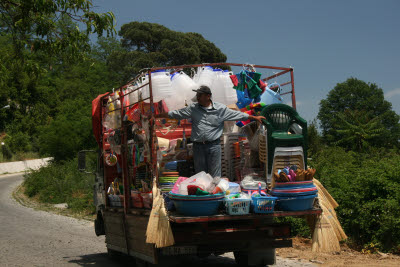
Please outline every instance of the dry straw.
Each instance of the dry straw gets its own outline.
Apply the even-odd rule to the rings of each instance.
[[[165,206],[164,199],[157,185],[156,179],[153,180],[153,205],[148,224],[146,234],[146,243],[154,243],[157,248],[160,248],[174,245],[174,239],[168,216]]]
[[[314,178],[313,181],[316,186],[318,190],[318,198],[322,213],[315,222],[311,222],[311,226],[312,224],[314,229],[313,231],[312,248],[312,252],[335,252],[340,251],[339,241],[347,239],[347,237],[342,228],[337,218],[336,211],[335,213],[334,208],[338,207],[338,204],[329,193],[322,185],[318,180]]]

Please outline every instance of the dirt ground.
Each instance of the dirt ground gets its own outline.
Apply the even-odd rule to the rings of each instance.
[[[293,238],[293,248],[285,248],[277,249],[277,256],[284,258],[299,259],[305,260],[322,266],[386,266],[400,266],[400,256],[382,253],[372,254],[363,254],[360,252],[350,249],[346,244],[341,244],[341,252],[331,253],[317,253],[311,251],[311,240],[302,238]]]

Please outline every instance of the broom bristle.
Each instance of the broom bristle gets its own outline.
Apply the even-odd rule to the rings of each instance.
[[[153,185],[153,206],[147,227],[146,234],[146,243],[154,243],[157,248],[160,248],[173,245],[175,243],[172,231],[167,213],[165,206],[164,199],[160,191],[157,187],[156,181],[154,178]]]
[[[337,218],[336,211],[335,213],[334,208],[338,207],[338,204],[329,193],[322,185],[318,180],[314,178],[313,180],[318,190],[318,198],[320,206],[322,210],[322,214],[318,218],[313,232],[312,247],[312,252],[333,252],[340,251],[340,247],[339,240],[348,239],[342,228]]]
[[[153,204],[152,211],[151,211],[148,223],[146,233],[146,242],[149,243],[155,243],[156,240],[159,220],[159,214],[160,200],[158,196],[153,200]]]
[[[167,212],[165,208],[164,199],[161,197],[160,213],[158,227],[159,233],[156,239],[156,240],[155,244],[157,248],[160,248],[174,245],[174,239]]]

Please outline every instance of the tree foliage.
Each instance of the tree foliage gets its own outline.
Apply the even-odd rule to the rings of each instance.
[[[90,48],[87,42],[87,36],[91,33],[97,33],[100,37],[105,31],[108,35],[113,33],[114,29],[114,16],[111,12],[99,14],[92,11],[92,0],[3,0],[0,2],[1,34],[9,34],[12,38],[13,46],[17,55],[21,57],[26,53],[26,49],[31,52],[42,51],[52,55],[56,55],[65,50],[69,50],[69,56],[74,57],[78,55],[82,55],[82,51]],[[86,29],[81,31],[79,27],[70,24],[62,25],[62,21],[67,17],[76,22],[85,25]],[[71,26],[66,30],[67,26]]]
[[[0,110],[0,116],[5,119],[0,126],[0,131],[6,131],[6,142],[13,154],[22,151],[37,151],[44,155],[53,156],[57,162],[73,158],[78,150],[95,147],[95,143],[91,129],[91,101],[99,94],[120,86],[121,74],[116,72],[114,67],[110,62],[120,60],[121,67],[127,58],[115,59],[112,55],[125,55],[124,53],[138,53],[138,58],[132,58],[132,64],[136,64],[139,60],[144,67],[169,63],[177,64],[178,56],[167,58],[173,53],[167,52],[165,45],[162,51],[155,52],[162,60],[156,60],[146,61],[148,51],[145,47],[129,48],[124,42],[112,37],[99,38],[97,42],[88,49],[84,46],[79,47],[79,53],[85,54],[85,60],[82,61],[70,58],[72,51],[68,49],[60,51],[56,54],[48,53],[44,50],[35,50],[34,54],[27,46],[23,51],[24,57],[20,59],[12,48],[15,45],[11,33],[0,37],[0,52],[1,62],[7,67],[3,69],[5,76],[0,97],[0,103],[10,104],[10,110]],[[212,44],[199,35],[189,34],[196,40],[201,40],[206,47],[195,46],[198,51],[192,55],[186,55],[186,58],[203,59],[214,58],[215,51],[226,60],[225,56]],[[77,26],[69,16],[65,16],[56,23],[57,27],[56,31],[67,34]],[[159,29],[174,36],[190,36],[185,34],[173,32],[158,24]],[[164,43],[162,39],[152,42],[148,40],[143,44],[157,47],[156,42]],[[136,25],[145,25],[145,23],[132,23]],[[141,30],[139,34],[145,34],[145,30]],[[29,64],[35,68],[26,68]],[[187,53],[191,54],[189,45]],[[207,51],[212,54],[206,56]],[[182,56],[179,60],[186,60]],[[210,47],[214,49],[204,50]]]
[[[109,67],[117,71],[121,76],[121,81],[126,81],[135,76],[141,69],[158,66],[168,66],[190,64],[201,63],[226,62],[226,56],[211,42],[205,39],[201,34],[189,32],[190,33],[176,32],[156,23],[140,22],[132,22],[122,26],[119,34],[121,37],[121,44],[124,50],[120,51],[118,50],[113,52],[108,59]]]
[[[335,126],[337,133],[341,135],[343,138],[335,143],[339,145],[344,145],[351,148],[351,150],[359,152],[368,151],[370,145],[370,141],[374,139],[379,138],[380,134],[384,133],[385,129],[381,122],[380,116],[373,117],[370,115],[371,111],[367,112],[366,111],[350,110],[348,109],[343,112],[337,114],[338,121]]]
[[[309,123],[307,127],[308,127],[307,132],[308,133],[307,137],[308,141],[307,140],[308,146],[308,154],[311,158],[312,157],[317,154],[320,150],[322,150],[324,145],[323,142],[322,138],[319,132],[318,131],[317,124],[316,120],[314,120],[310,123]]]
[[[400,132],[399,116],[392,109],[392,104],[384,99],[383,91],[375,84],[369,84],[355,78],[351,78],[344,82],[337,84],[334,89],[329,92],[328,97],[320,102],[320,109],[318,115],[318,119],[320,120],[324,138],[329,145],[337,144],[348,149],[354,149],[353,145],[353,141],[358,142],[358,148],[366,146],[382,147],[388,147],[399,146]]]

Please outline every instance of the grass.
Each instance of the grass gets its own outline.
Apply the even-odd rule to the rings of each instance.
[[[16,188],[12,195],[15,200],[22,205],[33,209],[38,210],[49,212],[56,214],[75,218],[79,219],[83,219],[91,221],[94,221],[96,215],[89,212],[85,211],[79,212],[75,210],[68,209],[64,209],[56,208],[54,204],[44,203],[39,200],[38,196],[33,197],[29,197],[25,194],[26,189],[22,183],[21,185]]]
[[[24,175],[25,181],[23,182],[24,194],[29,198],[38,202],[51,205],[62,203],[68,203],[68,212],[78,214],[81,216],[92,216],[95,212],[95,208],[93,204],[93,190],[94,176],[82,173],[77,170],[77,159],[63,162],[63,163],[51,163],[47,166]]]

